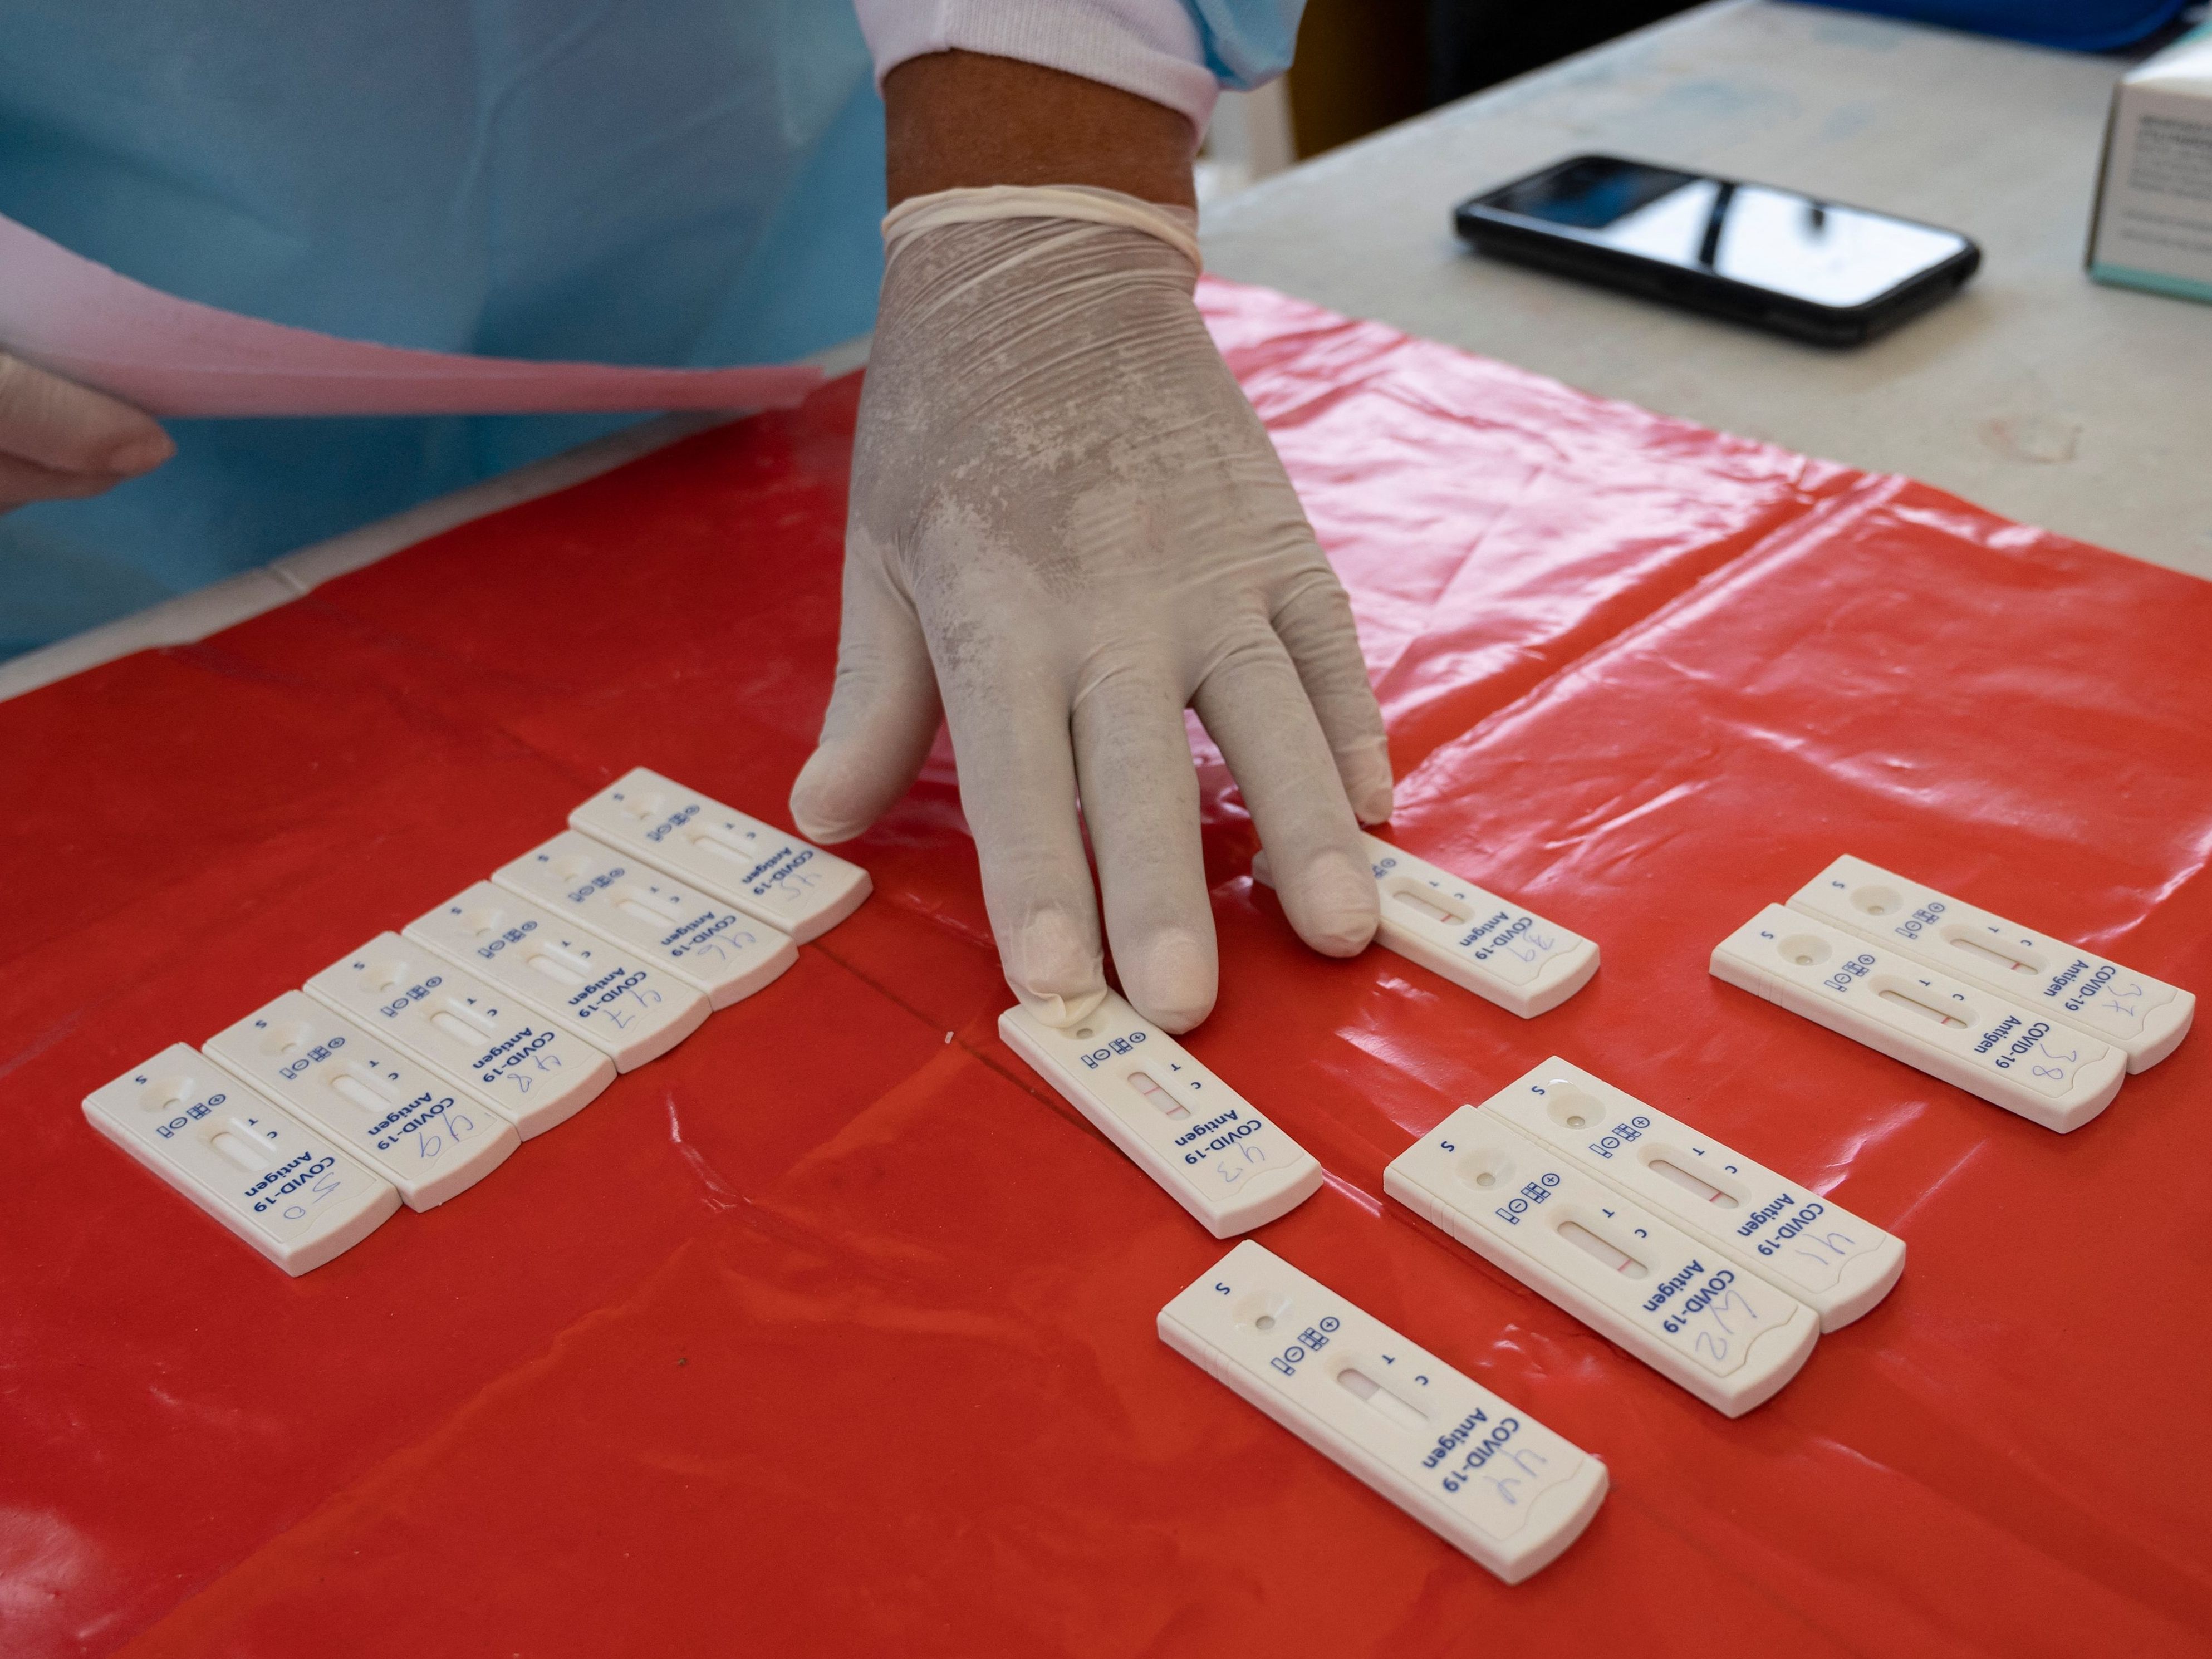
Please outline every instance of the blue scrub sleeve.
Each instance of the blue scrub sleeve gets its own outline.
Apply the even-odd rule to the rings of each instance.
[[[1283,74],[1291,66],[1305,0],[1182,0],[1200,33],[1207,67],[1224,87],[1248,91]]]

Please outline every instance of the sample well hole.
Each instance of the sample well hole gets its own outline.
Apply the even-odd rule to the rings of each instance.
[[[1097,1034],[1094,1027],[1085,1026],[1078,1030],[1075,1034],[1079,1040],[1090,1040],[1095,1037]]]
[[[1904,898],[1896,890],[1885,885],[1869,884],[1853,889],[1850,894],[1850,902],[1864,914],[1877,917],[1890,915],[1904,909]]]
[[[190,1103],[194,1089],[193,1080],[189,1078],[169,1078],[153,1083],[143,1091],[139,1098],[142,1109],[167,1117],[182,1112]]]
[[[1559,1229],[1560,1235],[1608,1267],[1632,1279],[1647,1277],[1647,1271],[1642,1263],[1596,1234],[1571,1220],[1561,1224]]]
[[[1456,1167],[1460,1178],[1472,1187],[1487,1192],[1511,1184],[1514,1178],[1514,1166],[1510,1159],[1502,1153],[1491,1149],[1478,1148],[1467,1153],[1458,1160]]]
[[[1297,1317],[1291,1298],[1274,1291],[1256,1291],[1242,1295],[1234,1304],[1234,1316],[1240,1327],[1266,1336],[1284,1326],[1297,1328]]]
[[[1424,1430],[1427,1422],[1427,1413],[1357,1369],[1348,1367],[1336,1375],[1339,1384],[1383,1416],[1401,1427],[1419,1433]]]
[[[1795,934],[1778,940],[1776,948],[1784,959],[1802,967],[1816,966],[1826,961],[1832,954],[1831,946],[1824,940],[1811,934]]]
[[[1653,1158],[1648,1165],[1654,1172],[1704,1200],[1725,1208],[1739,1207],[1736,1200],[1717,1186],[1678,1164],[1663,1158]]]
[[[621,810],[632,818],[641,821],[655,816],[668,799],[663,793],[647,791],[627,794],[619,800]]]
[[[1570,1082],[1554,1079],[1545,1082],[1545,1107],[1547,1115],[1563,1127],[1577,1131],[1596,1125],[1603,1116],[1602,1109],[1595,1100]]]
[[[1170,1119],[1184,1119],[1189,1116],[1188,1110],[1146,1073],[1139,1071],[1130,1074],[1128,1080],[1138,1093]]]

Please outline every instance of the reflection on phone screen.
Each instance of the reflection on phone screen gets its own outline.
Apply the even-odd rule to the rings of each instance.
[[[1510,187],[1489,199],[1495,209],[1578,232],[1581,240],[1826,306],[1848,307],[1869,302],[1967,246],[1957,234],[1766,186],[1735,184],[1615,158],[1585,158]]]

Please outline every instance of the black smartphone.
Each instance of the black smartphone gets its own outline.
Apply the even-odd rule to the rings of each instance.
[[[1980,249],[1959,233],[1787,191],[1607,155],[1585,154],[1561,161],[1462,203],[1455,214],[1457,233],[1482,253],[1607,285],[1825,345],[1850,345],[1869,339],[1954,293],[1978,267]]]

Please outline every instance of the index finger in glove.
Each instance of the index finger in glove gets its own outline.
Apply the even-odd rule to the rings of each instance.
[[[834,844],[859,835],[886,811],[918,776],[934,738],[942,710],[927,647],[911,601],[894,583],[878,551],[857,533],[851,538],[843,575],[838,665],[820,739],[794,784],[789,803],[796,826],[812,841]]]

